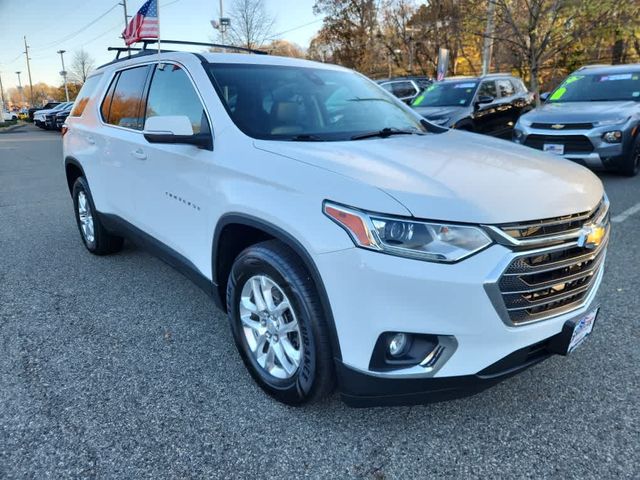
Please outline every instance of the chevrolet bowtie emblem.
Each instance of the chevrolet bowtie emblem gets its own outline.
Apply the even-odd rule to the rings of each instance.
[[[578,240],[578,246],[590,249],[592,250],[598,248],[601,244],[606,234],[606,227],[601,225],[586,225],[582,228],[580,236]]]
[[[566,126],[563,124],[554,124],[550,126],[552,127],[550,128],[558,130],[558,129],[562,129]]]

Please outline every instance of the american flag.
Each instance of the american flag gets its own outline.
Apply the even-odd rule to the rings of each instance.
[[[130,22],[122,34],[126,45],[130,45],[143,39],[155,39],[159,38],[159,28],[158,7],[157,0],[147,0]]]

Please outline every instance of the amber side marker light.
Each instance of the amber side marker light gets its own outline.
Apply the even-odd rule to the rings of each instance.
[[[362,217],[354,213],[345,210],[328,204],[324,206],[324,213],[345,229],[360,246],[370,247],[375,245],[370,236],[369,230]]]

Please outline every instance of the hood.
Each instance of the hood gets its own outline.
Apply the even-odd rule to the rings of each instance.
[[[595,207],[602,197],[604,190],[599,179],[587,169],[567,160],[559,158],[513,143],[473,134],[451,130],[441,134],[404,136],[345,142],[318,142],[310,143],[255,140],[256,148],[322,168],[382,190],[396,199],[416,217],[433,220],[492,224],[535,220],[587,211]],[[347,199],[328,198],[338,202],[347,202]],[[367,205],[350,205],[367,210]]]
[[[593,122],[615,118],[626,118],[640,111],[640,103],[635,101],[617,101],[613,102],[580,102],[546,103],[522,116],[521,119],[533,122],[548,123],[574,123]]]
[[[418,107],[413,107],[415,111],[425,118],[429,119],[434,118],[440,118],[445,117],[450,118],[454,117],[458,115],[468,107],[453,106],[431,107],[426,107],[420,106]]]

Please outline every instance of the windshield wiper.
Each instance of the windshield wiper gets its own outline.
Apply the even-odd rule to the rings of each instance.
[[[421,135],[423,134],[415,130],[391,128],[386,127],[380,130],[355,135],[351,137],[351,140],[358,140],[372,138],[376,137],[385,138],[389,137],[393,135]]]
[[[324,141],[322,138],[316,135],[308,134],[300,134],[292,137],[288,140],[295,141]]]

